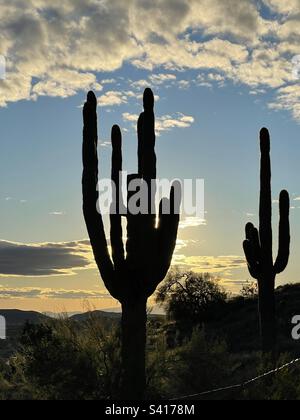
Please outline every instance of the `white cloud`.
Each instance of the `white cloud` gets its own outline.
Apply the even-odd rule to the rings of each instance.
[[[168,115],[158,118],[156,122],[156,129],[158,133],[159,134],[165,131],[169,131],[174,128],[189,128],[194,122],[195,121],[193,117],[184,115],[185,114],[178,113],[177,115],[173,116]]]
[[[149,77],[150,80],[152,84],[156,85],[160,85],[165,83],[167,82],[171,82],[176,81],[177,78],[176,75],[172,74],[157,74]]]
[[[0,107],[12,102],[34,99],[44,96],[68,97],[82,90],[94,89],[100,91],[103,84],[114,84],[114,78],[108,78],[99,83],[95,74],[102,72],[112,72],[121,68],[125,62],[142,69],[155,70],[156,74],[149,79],[133,82],[133,88],[143,88],[152,84],[157,85],[176,82],[175,70],[208,70],[212,74],[203,83],[222,82],[227,79],[248,85],[252,92],[262,88],[278,90],[278,99],[270,106],[291,111],[296,119],[300,119],[298,96],[289,91],[293,79],[291,58],[299,52],[299,40],[300,9],[299,0],[263,0],[265,4],[278,14],[269,19],[262,15],[259,2],[248,0],[173,0],[68,0],[61,1],[31,0],[16,0],[9,2],[0,0],[0,53],[7,58],[7,79],[1,82],[0,97]],[[113,91],[102,96],[104,106],[119,105],[126,102],[126,95]],[[188,83],[183,80],[176,83],[181,89],[188,87]]]
[[[300,4],[299,0],[284,0],[286,1],[278,0],[263,0],[265,4],[275,11],[282,14],[286,14],[290,15],[297,14],[299,13],[300,5]]]
[[[128,100],[127,96],[122,92],[114,91],[108,91],[103,95],[99,97],[98,102],[100,106],[105,107],[119,106],[123,104],[126,104]]]
[[[104,85],[109,84],[113,84],[117,83],[117,80],[112,78],[113,79],[105,79],[101,81],[101,84]]]
[[[179,228],[182,229],[192,228],[202,226],[206,226],[206,220],[201,219],[203,218],[193,217],[188,217],[183,220],[180,221]]]
[[[175,128],[188,128],[195,122],[194,117],[185,115],[181,113],[177,113],[175,116],[167,115],[156,118],[156,131],[158,135],[165,131],[169,131]],[[123,120],[129,122],[133,123],[134,128],[135,127],[138,119],[138,114],[123,113]]]
[[[66,97],[74,95],[80,90],[85,90],[87,91],[93,89],[100,92],[103,88],[97,81],[95,75],[91,73],[81,73],[76,71],[70,70],[54,70],[49,78],[49,76],[37,83],[32,87],[32,94],[40,96],[53,96]]]
[[[269,106],[271,109],[275,109],[279,110],[286,109],[291,111],[295,118],[300,121],[300,85],[291,85],[280,88],[278,91],[276,99],[276,102],[270,103]]]
[[[151,83],[147,80],[141,79],[143,80],[139,80],[134,82],[133,81],[131,85],[132,87],[140,90],[151,86]]]
[[[191,84],[192,83],[188,80],[180,80],[180,82],[179,80],[177,84],[179,88],[180,89],[186,89],[190,88]]]
[[[124,121],[132,122],[133,123],[137,123],[139,116],[137,114],[123,113],[123,115],[122,116]]]

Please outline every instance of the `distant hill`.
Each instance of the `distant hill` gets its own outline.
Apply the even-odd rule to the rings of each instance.
[[[7,327],[22,327],[26,322],[35,323],[33,324],[39,323],[45,321],[50,318],[54,318],[59,315],[53,313],[43,314],[33,311],[24,311],[11,309],[11,310],[0,309],[0,316],[2,316],[6,319]],[[91,317],[110,320],[121,320],[121,312],[114,311],[114,309],[111,311],[106,311],[96,310],[91,312],[81,313],[71,313],[66,315],[71,319],[78,322],[83,322],[87,320]],[[156,318],[161,316],[157,314],[150,314],[148,318]]]
[[[80,314],[76,314],[70,317],[70,319],[71,319],[78,322],[83,322],[91,318],[110,319],[118,320],[121,319],[121,313],[113,312],[106,312],[98,310],[94,311]]]
[[[6,340],[0,340],[0,358],[6,359],[13,355],[18,347],[19,339],[22,333],[24,325],[28,322],[32,324],[37,324],[44,321],[48,319],[48,317],[37,312],[32,311],[10,310],[0,309],[0,316],[4,317],[6,321],[6,325],[7,329],[6,333],[7,337]]]
[[[110,312],[97,310],[95,311],[89,312],[81,314],[76,314],[70,317],[70,319],[71,319],[78,322],[83,322],[87,320],[92,317],[93,318],[97,318],[109,320],[120,320],[122,315],[121,312]],[[149,314],[148,317],[150,319],[161,319],[165,317],[164,315],[156,314]]]
[[[0,316],[3,316],[6,320],[7,325],[8,327],[15,326],[22,326],[27,322],[34,323],[38,323],[44,321],[49,318],[47,316],[37,312],[33,311],[29,311],[13,310],[15,309],[9,310],[11,309],[7,310],[0,309]]]

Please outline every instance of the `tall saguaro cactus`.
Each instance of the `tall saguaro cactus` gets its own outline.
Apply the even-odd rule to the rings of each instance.
[[[109,253],[102,217],[96,206],[98,198],[97,186],[98,180],[98,162],[97,145],[98,141],[97,126],[97,101],[93,92],[89,92],[83,112],[84,121],[83,140],[83,211],[95,259],[102,278],[110,294],[122,304],[122,341],[123,389],[122,398],[129,399],[143,399],[146,384],[145,369],[146,325],[147,318],[146,309],[148,298],[152,295],[159,284],[165,277],[169,269],[176,243],[179,220],[179,208],[175,206],[175,200],[177,185],[172,187],[170,199],[163,199],[161,203],[157,226],[156,225],[156,215],[150,212],[146,214],[127,214],[127,233],[126,254],[123,243],[122,218],[119,209],[123,201],[119,190],[112,204],[118,211],[111,214],[110,219],[111,226],[110,235],[112,254],[112,259]],[[151,89],[146,89],[144,96],[144,111],[140,116],[138,123],[138,174],[129,176],[127,181],[136,180],[138,184],[144,182],[150,187],[151,181],[155,180],[156,175],[154,97]],[[122,169],[122,141],[121,130],[117,125],[112,128],[112,178],[118,190],[119,180],[119,174]],[[166,214],[164,210],[167,205],[171,211]],[[132,191],[128,191],[128,200],[132,195]]]
[[[259,292],[259,309],[262,347],[265,352],[269,352],[275,350],[276,340],[276,322],[275,299],[275,283],[276,275],[284,271],[288,263],[290,251],[290,230],[289,219],[290,201],[288,191],[282,191],[280,195],[279,252],[275,264],[273,259],[272,240],[272,204],[271,181],[270,140],[268,129],[262,129],[260,135],[261,161],[261,181],[260,200],[259,223],[259,232],[250,222],[246,226],[246,239],[244,242],[244,249],[250,273],[252,277],[258,280]]]

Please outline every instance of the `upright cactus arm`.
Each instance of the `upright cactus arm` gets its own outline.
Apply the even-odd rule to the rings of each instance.
[[[120,128],[117,126],[113,126],[111,135],[112,149],[112,162],[111,177],[114,189],[113,192],[113,200],[111,208],[110,220],[111,226],[110,233],[112,253],[113,262],[114,262],[115,269],[123,268],[125,260],[125,254],[123,240],[122,220],[121,211],[121,207],[123,204],[122,194],[120,190],[120,173],[122,170],[122,137]]]
[[[160,205],[158,225],[157,231],[158,235],[158,246],[157,267],[158,267],[156,287],[165,277],[168,271],[172,261],[172,257],[175,249],[180,218],[181,186],[181,183],[174,183],[171,190],[170,199],[162,199]],[[163,209],[168,207],[170,210],[169,214],[164,214]]]
[[[156,160],[155,145],[156,140],[155,131],[154,100],[153,92],[146,88],[143,99],[144,111],[140,116],[138,122],[138,147],[139,177],[143,179],[148,185],[149,191],[148,197],[149,201],[149,215],[141,216],[139,220],[140,222],[139,232],[141,236],[141,243],[139,247],[140,255],[140,259],[147,268],[150,274],[147,280],[147,294],[152,294],[158,285],[165,277],[170,266],[176,243],[179,221],[179,210],[181,199],[181,185],[174,184],[171,190],[169,199],[165,198],[161,201],[158,219],[158,225],[156,230],[156,217],[154,209],[156,191],[155,184],[150,183],[156,179]],[[171,210],[164,215],[163,208]]]
[[[140,114],[137,125],[138,139],[138,173],[129,175],[128,178],[128,187],[133,181],[137,187],[147,186],[148,190],[148,209],[147,207],[148,214],[140,214],[136,215],[132,214],[128,204],[127,227],[127,246],[126,244],[128,268],[138,275],[139,271],[143,269],[149,274],[151,273],[151,250],[155,249],[154,239],[153,234],[155,215],[149,215],[151,199],[151,174],[156,174],[156,160],[151,159],[151,156],[155,155],[155,132],[154,103],[153,94],[150,89],[146,89],[143,98],[144,111]],[[136,192],[128,189],[128,203]]]
[[[98,142],[97,125],[97,115],[96,110],[97,104],[97,100],[93,92],[88,92],[87,101],[84,106],[83,113],[84,122],[83,137],[83,176],[82,180],[83,196],[83,211],[96,263],[99,269],[102,278],[107,288],[112,296],[116,296],[114,280],[114,268],[109,253],[101,214],[97,210],[97,206],[98,194],[97,190],[98,176],[98,163],[97,146]]]
[[[154,96],[152,90],[148,88],[145,90],[144,95],[143,101],[144,111],[140,116],[138,122],[138,163],[139,176],[147,181],[156,179],[156,160],[155,145],[156,141],[155,130],[154,101]]]
[[[261,161],[261,180],[260,203],[260,212],[259,216],[260,220],[259,232],[261,249],[261,255],[264,266],[264,268],[273,266],[273,254],[272,247],[273,249],[272,236],[272,204],[271,181],[271,171],[270,148],[270,136],[268,130],[264,128],[260,133]]]
[[[284,271],[288,264],[290,252],[290,225],[289,220],[290,202],[289,193],[285,190],[281,192],[280,197],[279,203],[280,211],[279,236],[279,247],[278,256],[276,260],[274,268],[276,273],[279,274]]]

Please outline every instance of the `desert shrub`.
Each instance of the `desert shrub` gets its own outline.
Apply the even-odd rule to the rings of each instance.
[[[58,400],[106,399],[112,397],[118,389],[118,383],[120,376],[119,354],[120,350],[118,331],[106,332],[98,319],[91,319],[81,324],[65,319],[51,321],[40,325],[27,325],[22,336],[22,348],[18,356],[21,362],[25,377],[39,393],[42,399]]]
[[[183,345],[173,350],[168,350],[164,357],[165,368],[162,371],[164,376],[161,380],[161,392],[165,398],[182,396],[201,392],[216,387],[224,385],[228,380],[230,369],[230,360],[225,341],[211,341],[207,339],[203,330],[199,329],[195,329],[190,339]]]

